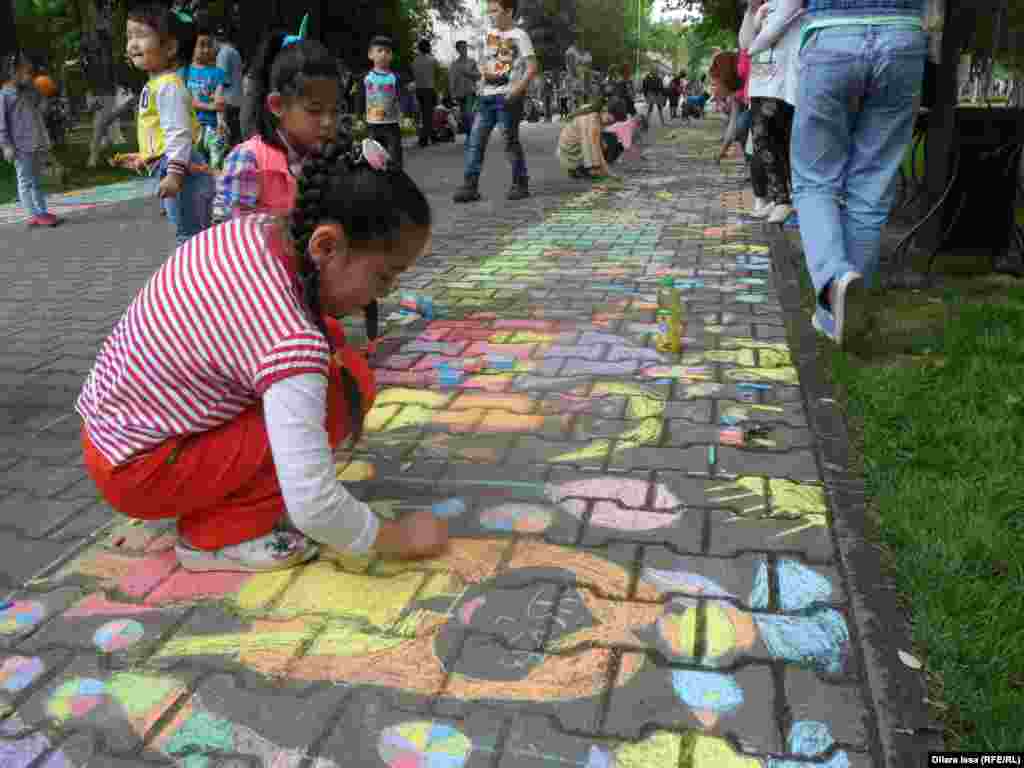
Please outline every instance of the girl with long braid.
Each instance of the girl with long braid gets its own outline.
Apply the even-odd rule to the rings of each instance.
[[[261,46],[251,69],[252,88],[244,104],[245,123],[255,128],[253,134],[233,149],[224,162],[223,172],[218,175],[213,207],[213,221],[218,224],[233,217],[258,212],[289,216],[295,204],[298,176],[304,160],[329,141],[348,143],[350,137],[338,133],[338,102],[341,84],[337,61],[322,43],[306,38],[308,16],[295,36],[277,32],[268,36]],[[367,334],[371,343],[379,336],[378,305],[374,302],[366,308]]]
[[[201,233],[175,252],[144,287],[107,340],[79,398],[86,466],[102,495],[121,513],[137,519],[176,518],[179,536],[176,553],[183,567],[195,571],[265,571],[291,567],[317,555],[317,541],[339,550],[410,558],[437,555],[447,543],[447,528],[428,511],[410,514],[398,521],[379,520],[365,504],[354,499],[336,479],[332,450],[349,436],[358,442],[363,418],[375,399],[374,379],[364,355],[347,345],[338,320],[389,293],[397,277],[425,250],[431,234],[431,212],[426,198],[404,171],[394,168],[382,147],[369,140],[350,152],[332,142],[308,159],[297,182],[297,202],[288,220],[262,213],[237,217]]]

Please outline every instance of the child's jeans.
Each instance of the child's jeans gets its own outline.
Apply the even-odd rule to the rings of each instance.
[[[512,167],[514,181],[519,182],[527,177],[527,169],[524,151],[519,139],[519,130],[523,112],[523,100],[507,101],[504,95],[480,97],[477,114],[469,137],[465,145],[465,177],[479,178],[481,172],[487,146],[494,127],[500,123],[503,129],[505,138],[505,150]]]
[[[215,190],[212,176],[204,173],[187,173],[184,178],[181,191],[175,198],[165,198],[162,202],[168,218],[176,230],[176,244],[180,246],[192,237],[209,227],[211,222],[211,209]],[[162,180],[167,174],[167,158],[163,157],[154,172],[157,179]],[[193,164],[205,164],[207,160],[194,148],[191,160]]]
[[[47,210],[45,195],[42,190],[41,177],[46,159],[45,153],[39,152],[16,152],[14,162],[16,173],[18,194],[21,205],[30,217],[34,217],[46,214]]]

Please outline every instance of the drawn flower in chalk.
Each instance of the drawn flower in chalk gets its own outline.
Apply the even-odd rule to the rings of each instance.
[[[141,640],[144,634],[144,626],[136,620],[125,619],[127,620],[117,620],[106,623],[95,632],[93,639],[94,644],[103,652],[110,653],[126,649]]]
[[[447,724],[431,721],[413,721],[395,725],[382,730],[378,745],[378,752],[382,761],[390,768],[460,768],[465,765],[472,750],[472,742],[462,732]]]
[[[37,625],[45,616],[45,607],[40,601],[22,600],[15,600],[0,611],[0,634],[12,634],[25,631]]]
[[[58,721],[64,721],[71,718],[79,718],[84,717],[94,710],[104,702],[108,694],[107,684],[101,680],[89,678],[77,678],[63,682],[55,691],[49,701],[47,708],[48,713]]]
[[[17,692],[26,688],[41,675],[45,668],[41,659],[37,657],[13,656],[4,660],[0,668],[0,689],[9,692]]]

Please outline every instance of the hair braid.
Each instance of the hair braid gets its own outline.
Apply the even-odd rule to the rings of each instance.
[[[327,143],[322,151],[311,156],[304,165],[298,184],[296,205],[292,215],[291,226],[292,239],[299,257],[299,277],[302,288],[304,302],[317,326],[323,333],[332,352],[334,348],[333,340],[327,330],[320,303],[320,286],[319,271],[309,252],[310,240],[317,225],[325,216],[323,201],[328,179],[340,163],[346,163],[346,171],[351,169],[352,159],[343,144]],[[362,437],[364,416],[363,397],[354,376],[345,366],[340,366],[340,375],[345,399],[348,404],[352,436],[351,446],[353,450]]]

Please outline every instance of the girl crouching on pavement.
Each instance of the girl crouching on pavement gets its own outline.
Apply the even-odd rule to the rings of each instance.
[[[350,154],[331,143],[304,164],[295,207],[288,220],[258,213],[236,218],[207,230],[176,250],[138,295],[104,345],[76,405],[82,418],[85,465],[103,497],[117,510],[136,519],[176,519],[179,538],[176,550],[180,563],[191,571],[265,571],[291,567],[315,557],[318,542],[347,552],[416,557],[440,553],[448,539],[445,524],[423,510],[395,522],[380,520],[337,481],[332,450],[349,436],[358,442],[364,418],[376,395],[367,359],[347,345],[338,319],[389,293],[397,277],[412,265],[430,240],[431,216],[427,199],[404,172],[392,168],[382,147],[366,141]]]

